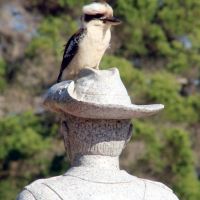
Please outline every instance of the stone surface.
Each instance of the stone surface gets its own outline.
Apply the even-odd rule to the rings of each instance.
[[[80,166],[73,167],[67,172],[63,175],[47,179],[42,179],[38,180],[27,186],[25,188],[19,195],[17,200],[62,200],[112,200],[114,199],[121,200],[178,200],[171,190],[162,183],[141,179],[130,175],[124,171],[119,169],[117,164],[118,162],[118,158],[114,156],[111,160],[109,157],[101,156],[95,156],[86,156],[83,158]]]
[[[25,187],[23,191],[19,195],[17,200],[30,200],[34,199],[41,200],[93,200],[111,200],[115,199],[122,200],[173,200],[177,200],[177,198],[170,189],[161,183],[151,181],[138,178],[127,173],[119,168],[119,156],[125,145],[130,140],[132,127],[129,120],[112,120],[88,119],[80,118],[66,114],[66,115],[62,117],[62,130],[65,146],[72,163],[72,167],[63,175],[47,179],[40,179]]]
[[[50,89],[45,98],[45,105],[50,110],[59,113],[62,121],[62,131],[65,147],[71,162],[72,166],[66,173],[60,176],[38,180],[25,187],[23,191],[18,196],[17,200],[111,200],[178,200],[172,191],[162,183],[141,179],[131,175],[119,168],[119,156],[131,137],[132,130],[131,117],[146,116],[157,112],[164,107],[161,105],[138,106],[131,103],[126,90],[120,79],[118,70],[98,71],[86,69],[84,74],[80,74],[79,79],[74,82],[67,81],[56,85]]]
[[[64,118],[62,125],[62,131],[66,149],[69,157],[72,163],[76,156],[87,155],[96,155],[115,156],[119,156],[126,143],[128,142],[131,136],[132,127],[130,124],[130,120],[109,120],[93,119],[93,120],[82,118],[75,117],[67,114]]]
[[[160,104],[146,105],[140,105],[132,104],[129,96],[126,89],[121,80],[118,69],[114,68],[107,70],[97,70],[89,68],[84,68],[80,73],[77,80],[73,81],[66,81],[52,86],[46,94],[44,104],[46,108],[54,112],[61,113],[68,113],[75,116],[84,118],[101,119],[127,119],[143,117],[155,114],[163,109],[164,105]]]

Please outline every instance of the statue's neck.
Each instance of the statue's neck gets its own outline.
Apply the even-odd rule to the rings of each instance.
[[[102,156],[100,155],[84,155],[80,156],[77,156],[72,164],[72,166],[77,167],[83,167],[94,168],[98,170],[99,169],[115,170],[119,170],[119,157]]]
[[[111,184],[120,183],[128,183],[132,181],[133,181],[133,177],[123,170],[119,170],[119,157],[102,156],[98,155],[83,155],[85,156],[76,157],[71,168],[64,174],[64,176],[69,177],[73,177],[78,180],[80,179],[83,180],[91,182],[102,183],[113,183]]]

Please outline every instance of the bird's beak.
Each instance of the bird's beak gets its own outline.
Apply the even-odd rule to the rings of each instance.
[[[115,17],[107,17],[103,19],[104,21],[105,22],[111,25],[118,25],[122,23],[121,20],[120,20]]]

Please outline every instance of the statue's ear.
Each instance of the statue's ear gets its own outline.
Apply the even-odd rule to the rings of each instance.
[[[61,122],[61,129],[60,130],[63,137],[66,137],[68,134],[69,129],[67,123],[67,121],[63,120]]]
[[[69,159],[71,159],[71,151],[70,147],[69,134],[69,129],[67,123],[67,121],[63,120],[61,122],[61,133],[63,137],[64,143],[65,148]]]
[[[128,132],[127,137],[125,144],[126,145],[130,140],[132,136],[133,126],[133,124],[131,122],[130,124]]]

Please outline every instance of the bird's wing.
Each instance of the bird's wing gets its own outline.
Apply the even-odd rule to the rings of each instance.
[[[64,70],[69,64],[72,60],[73,58],[76,54],[78,50],[78,46],[79,42],[83,39],[85,31],[83,28],[82,29],[78,29],[80,30],[74,34],[69,40],[65,46],[63,57],[60,69],[60,72],[58,77],[57,82],[60,82],[62,77],[62,74]]]

